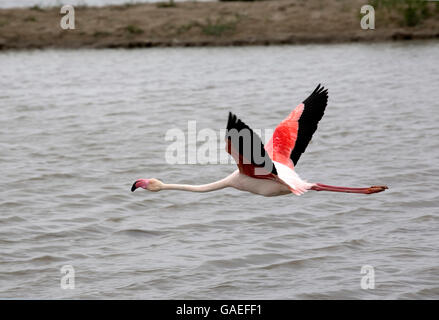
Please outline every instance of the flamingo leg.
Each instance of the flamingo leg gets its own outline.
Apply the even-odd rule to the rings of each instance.
[[[373,186],[366,188],[356,188],[344,187],[334,186],[317,183],[312,187],[311,186],[311,190],[320,191],[342,192],[349,193],[354,193],[369,194],[381,192],[389,188],[386,186]]]

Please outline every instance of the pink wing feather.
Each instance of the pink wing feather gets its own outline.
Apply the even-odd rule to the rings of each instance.
[[[294,170],[294,165],[290,157],[291,152],[294,148],[297,138],[298,131],[299,125],[299,120],[303,112],[304,108],[304,104],[302,103],[297,106],[276,128],[269,142],[265,145],[265,149],[269,155],[271,159],[275,161],[283,164]]]
[[[293,110],[288,117],[281,122],[274,131],[273,136],[269,141],[265,148],[272,160],[283,164],[293,170],[302,153],[304,152],[317,128],[319,122],[322,118],[328,101],[328,92],[319,84],[307,99],[306,99]]]

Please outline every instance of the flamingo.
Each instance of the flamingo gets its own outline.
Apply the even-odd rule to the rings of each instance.
[[[166,184],[157,179],[137,179],[132,186],[131,191],[141,188],[155,192],[163,190],[178,190],[196,192],[209,192],[229,187],[263,196],[277,196],[289,194],[301,195],[310,190],[366,194],[378,193],[388,189],[387,186],[374,186],[363,188],[340,187],[318,183],[311,183],[301,179],[295,170],[298,160],[308,145],[324,113],[328,98],[328,90],[319,84],[309,97],[296,107],[276,128],[268,144],[264,146],[259,136],[247,125],[229,111],[226,134],[226,150],[234,159],[239,168],[223,179],[207,184],[199,185],[177,184]]]

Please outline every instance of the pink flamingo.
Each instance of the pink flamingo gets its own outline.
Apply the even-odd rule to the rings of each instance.
[[[156,179],[140,179],[135,181],[131,189],[133,191],[140,187],[149,191],[172,190],[178,190],[196,192],[209,192],[229,187],[265,196],[275,196],[289,194],[301,195],[309,190],[369,194],[381,192],[385,190],[388,186],[375,186],[363,188],[338,187],[317,183],[310,183],[301,179],[294,169],[301,155],[305,150],[317,128],[319,122],[323,116],[327,104],[328,96],[327,90],[318,85],[311,95],[294,109],[276,128],[271,139],[265,147],[259,137],[244,123],[231,113],[229,113],[226,136],[226,148],[228,153],[232,155],[238,166],[238,170],[221,180],[211,183],[202,185],[166,184]]]

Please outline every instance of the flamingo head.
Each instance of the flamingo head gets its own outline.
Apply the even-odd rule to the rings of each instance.
[[[133,192],[139,187],[150,191],[156,192],[161,190],[162,188],[163,183],[160,180],[152,178],[153,179],[139,179],[135,181],[131,188],[132,193]]]

